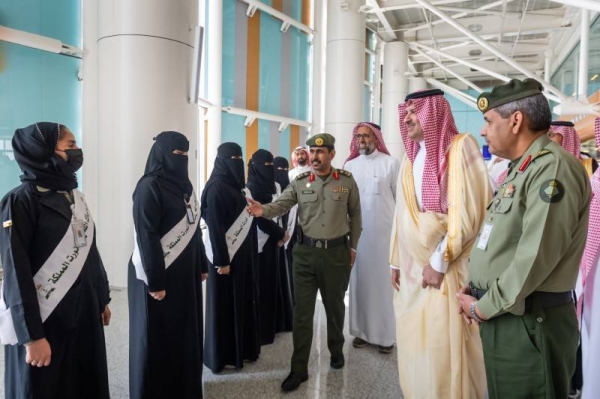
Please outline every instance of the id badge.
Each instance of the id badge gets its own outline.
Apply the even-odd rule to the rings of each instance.
[[[186,205],[186,213],[187,219],[189,224],[194,224],[195,220],[195,216],[190,205],[188,205],[190,204]]]
[[[483,227],[481,231],[479,239],[477,244],[477,248],[482,250],[486,250],[493,226],[491,223],[484,223]]]
[[[71,225],[72,225],[74,240],[74,245],[78,248],[87,246],[87,238],[85,234],[84,224],[83,221],[79,220],[74,220]]]

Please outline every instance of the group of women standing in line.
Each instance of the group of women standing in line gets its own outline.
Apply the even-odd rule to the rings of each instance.
[[[241,368],[245,360],[258,360],[261,345],[272,343],[276,333],[291,330],[293,300],[285,244],[289,237],[285,221],[253,220],[246,211],[246,196],[269,203],[281,189],[275,182],[276,173],[272,155],[264,150],[257,151],[249,162],[248,183],[246,189],[241,149],[236,143],[225,143],[219,147],[214,169],[204,189],[200,206],[188,176],[189,141],[179,132],[163,132],[156,137],[148,158],[145,170],[133,192],[134,250],[128,267],[129,332],[129,381],[131,398],[201,398],[203,362],[216,374],[226,366]],[[5,398],[109,397],[108,374],[104,327],[111,321],[109,283],[96,243],[94,222],[77,182],[76,172],[83,163],[83,154],[70,130],[61,124],[41,122],[16,131],[12,142],[16,161],[23,172],[20,185],[8,193],[0,204],[0,251],[4,272],[0,297],[0,342],[5,345]],[[203,305],[202,282],[208,278],[206,341],[203,345]],[[204,244],[200,222],[201,215],[208,226]]]

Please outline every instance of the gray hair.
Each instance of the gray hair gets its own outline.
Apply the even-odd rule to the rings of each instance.
[[[526,116],[528,128],[535,132],[544,131],[548,131],[552,120],[552,116],[548,102],[548,101],[542,93],[519,99],[509,103],[498,106],[495,109],[503,119],[507,119],[511,115],[517,111],[521,112]]]

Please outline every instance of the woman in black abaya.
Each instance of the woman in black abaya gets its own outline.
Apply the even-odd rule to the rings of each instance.
[[[210,277],[207,284],[207,296],[204,364],[215,373],[220,372],[226,365],[242,369],[244,360],[254,361],[258,359],[260,352],[258,314],[258,295],[256,263],[256,234],[251,229],[232,258],[230,258],[225,234],[242,212],[246,212],[247,201],[243,192],[244,186],[244,166],[241,147],[235,143],[223,143],[218,149],[212,173],[202,193],[201,206],[201,214],[208,227],[211,246],[207,251],[212,253],[212,262],[209,266]]]
[[[108,279],[96,246],[95,233],[87,206],[81,207],[89,218],[87,226],[79,225],[78,230],[86,240],[71,244],[72,238],[66,235],[73,227],[73,203],[83,201],[82,194],[75,190],[78,185],[75,173],[83,163],[83,152],[77,147],[75,137],[65,126],[54,123],[41,122],[16,131],[12,143],[16,161],[23,172],[20,185],[8,193],[0,204],[0,218],[3,224],[0,233],[0,254],[4,268],[3,299],[12,318],[17,344],[4,346],[5,364],[5,399],[78,398],[109,398],[109,392],[104,327],[110,320]],[[76,278],[73,272],[81,265],[76,261],[63,262],[69,266],[53,274],[52,283],[44,284],[34,282],[41,269],[48,270],[54,266],[45,263],[53,255],[66,259],[74,253],[88,254]],[[55,289],[59,292],[61,287],[68,290],[44,322],[41,315],[40,300],[47,306]],[[68,288],[69,277],[59,282],[65,272],[75,279]],[[6,314],[2,316],[2,330],[6,328]],[[65,245],[58,245],[66,237]]]
[[[257,217],[254,221],[257,230],[259,257],[258,265],[259,287],[259,305],[261,345],[274,343],[274,338],[276,333],[284,330],[285,313],[283,306],[283,299],[281,281],[280,257],[286,233],[282,226],[280,218],[272,220]],[[277,192],[275,182],[275,171],[273,163],[273,155],[268,151],[260,149],[253,154],[248,167],[248,181],[247,186],[252,195],[253,199],[263,204],[271,203]]]
[[[295,241],[294,237],[290,237],[287,247],[285,245],[280,248],[280,261],[279,265],[281,286],[283,302],[283,329],[280,331],[292,331],[293,308],[294,304],[293,293],[292,262],[292,249]],[[286,158],[280,157],[274,157],[275,175],[275,180],[280,186],[282,192],[289,186],[289,164]],[[283,227],[287,229],[289,218],[289,212],[282,216]]]
[[[130,331],[130,354],[129,358],[130,398],[202,398],[203,320],[202,293],[202,282],[208,275],[208,267],[199,225],[199,218],[187,213],[197,207],[193,189],[188,177],[188,158],[189,142],[185,136],[176,132],[163,132],[157,136],[149,155],[144,174],[138,183],[133,195],[133,215],[139,259],[143,270],[137,272],[133,260],[129,263],[128,288]],[[172,251],[177,255],[169,267],[165,268],[165,254],[160,240],[177,225],[194,231],[191,241],[182,247],[173,246]]]

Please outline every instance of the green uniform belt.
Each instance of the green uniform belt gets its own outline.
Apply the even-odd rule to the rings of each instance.
[[[537,299],[543,308],[552,308],[568,304],[573,302],[573,296],[572,291],[562,292],[561,293],[535,291],[525,299],[525,309],[530,311],[532,300]],[[469,285],[471,296],[475,297],[478,300],[482,298],[486,293],[488,291],[475,287],[470,281]]]
[[[345,244],[348,238],[347,234],[340,237],[332,239],[316,239],[309,237],[305,235],[300,238],[299,242],[312,248],[318,248],[327,249],[337,247]]]

